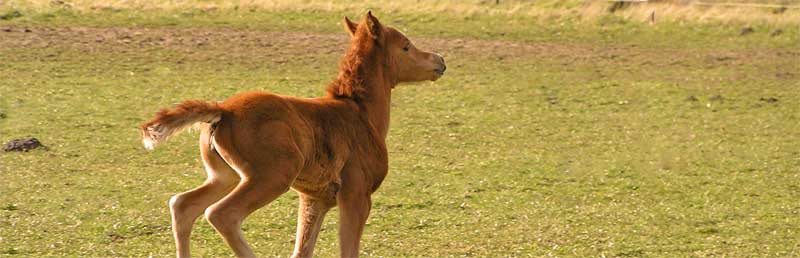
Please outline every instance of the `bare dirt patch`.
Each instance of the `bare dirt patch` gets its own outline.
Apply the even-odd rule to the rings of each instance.
[[[165,49],[181,53],[189,58],[199,55],[203,58],[213,58],[217,60],[265,59],[280,63],[295,58],[314,58],[320,55],[335,55],[344,51],[348,39],[345,34],[318,34],[299,32],[279,32],[242,30],[222,28],[209,29],[203,28],[137,28],[129,27],[107,28],[75,27],[0,27],[0,49],[25,48],[65,48],[89,52],[125,53],[156,49]],[[690,70],[709,69],[728,66],[737,67],[746,65],[769,68],[770,74],[785,79],[795,79],[799,75],[793,69],[799,68],[791,60],[800,57],[800,50],[770,49],[730,50],[698,49],[655,49],[631,45],[599,45],[540,43],[456,38],[420,38],[410,35],[419,47],[442,53],[449,59],[458,58],[479,58],[494,62],[514,61],[556,63],[568,70],[582,65],[626,68],[656,71],[668,67]]]
[[[301,53],[323,53],[342,52],[349,38],[344,34],[318,34],[295,32],[249,31],[222,28],[218,29],[134,28],[49,27],[30,28],[6,27],[0,30],[3,36],[0,40],[0,47],[26,47],[41,48],[61,46],[91,51],[120,51],[127,49],[158,47],[184,51],[193,51],[223,49],[230,54],[244,53],[249,55],[251,50],[258,51],[260,56],[277,56]],[[587,55],[594,51],[590,48],[551,44],[531,44],[503,41],[493,41],[469,39],[451,39],[419,38],[411,36],[418,45],[441,52],[453,52],[497,56],[506,58],[517,57],[521,54],[526,56],[571,54],[580,55]]]

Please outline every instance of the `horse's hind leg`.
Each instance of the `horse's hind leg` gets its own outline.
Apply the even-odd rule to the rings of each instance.
[[[257,175],[245,177],[235,189],[227,196],[207,209],[205,214],[208,221],[222,237],[225,242],[234,252],[237,257],[256,257],[243,237],[241,227],[244,220],[248,215],[272,201],[288,190],[292,180],[283,176],[275,176],[273,175],[282,172],[280,169],[287,169],[280,166],[271,166],[269,167],[254,165],[252,171],[257,171]],[[279,165],[285,165],[282,163],[276,163]]]
[[[241,226],[244,220],[248,215],[272,201],[287,191],[299,172],[303,163],[303,159],[296,145],[286,139],[291,139],[291,127],[277,126],[263,126],[265,132],[261,134],[247,134],[248,132],[240,132],[236,135],[248,135],[248,138],[242,138],[232,144],[230,127],[220,129],[215,140],[216,145],[221,155],[239,174],[242,179],[233,191],[218,202],[210,206],[205,212],[206,218],[221,236],[226,243],[234,252],[237,257],[256,257],[243,237]]]
[[[175,240],[177,257],[190,257],[190,236],[193,225],[195,221],[204,211],[209,206],[223,197],[231,191],[239,181],[239,178],[235,171],[223,161],[219,154],[209,148],[209,143],[208,130],[204,129],[201,134],[200,141],[201,154],[208,176],[206,180],[201,186],[186,192],[175,195],[171,198],[169,204],[172,216],[172,227]]]

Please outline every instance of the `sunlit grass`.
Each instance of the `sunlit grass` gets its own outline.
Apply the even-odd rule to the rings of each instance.
[[[607,15],[596,23],[539,26],[507,22],[494,16],[473,16],[381,12],[385,24],[401,26],[420,47],[446,53],[448,73],[440,82],[398,86],[393,93],[392,125],[389,138],[390,174],[375,196],[373,211],[362,243],[364,255],[379,257],[437,257],[460,256],[495,257],[555,256],[576,257],[798,256],[800,148],[800,105],[798,52],[791,38],[797,30],[773,38],[759,26],[753,35],[739,36],[740,25],[717,28],[675,24],[652,27]],[[64,10],[51,17],[27,15],[0,24],[12,31],[0,33],[0,141],[35,135],[50,149],[21,153],[0,153],[0,256],[41,257],[167,257],[174,254],[166,202],[170,195],[195,187],[204,180],[194,133],[183,134],[153,152],[144,152],[135,126],[159,109],[186,99],[218,100],[249,89],[306,97],[321,95],[325,83],[336,75],[336,62],[347,40],[339,24],[341,16],[361,14],[349,9],[280,11],[188,11],[184,14],[109,10],[86,14]],[[288,256],[293,245],[297,195],[290,193],[255,213],[245,224],[245,233],[260,256]],[[199,222],[191,239],[196,256],[224,257],[232,254],[206,222]],[[336,212],[329,213],[316,251],[319,257],[337,256]],[[481,30],[472,26],[480,22],[493,25]],[[112,28],[59,28],[78,25]]]

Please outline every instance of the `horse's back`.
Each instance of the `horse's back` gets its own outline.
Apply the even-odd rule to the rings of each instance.
[[[233,137],[246,137],[248,141],[256,140],[261,141],[268,141],[274,134],[271,127],[279,127],[283,130],[288,128],[290,135],[279,135],[285,139],[292,141],[301,151],[305,157],[311,163],[326,163],[342,157],[349,147],[348,141],[356,134],[360,125],[351,104],[331,98],[306,99],[279,95],[263,91],[240,93],[224,101],[221,106],[225,111],[221,120],[233,125],[231,129],[235,131]]]

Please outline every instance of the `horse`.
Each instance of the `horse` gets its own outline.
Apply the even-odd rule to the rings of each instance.
[[[247,92],[233,96],[222,102],[188,100],[170,109],[161,109],[154,118],[139,126],[144,146],[150,150],[170,137],[192,126],[200,127],[199,148],[208,178],[199,187],[172,196],[169,201],[177,257],[190,257],[190,236],[194,222],[202,214],[237,257],[256,257],[243,236],[241,226],[247,216],[292,189],[300,194],[295,245],[292,257],[311,257],[324,217],[331,208],[338,206],[340,251],[341,257],[358,257],[361,237],[372,205],[371,195],[378,189],[388,172],[388,154],[385,140],[389,129],[391,92],[398,83],[438,80],[446,70],[444,58],[439,54],[418,49],[402,32],[384,25],[369,11],[358,24],[344,16],[343,26],[350,34],[351,43],[340,63],[337,78],[329,83],[323,96],[310,99],[279,95],[267,92]]]

